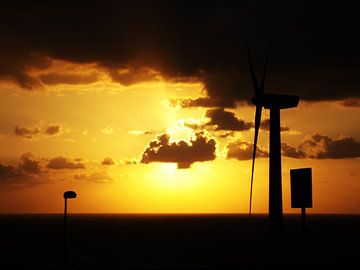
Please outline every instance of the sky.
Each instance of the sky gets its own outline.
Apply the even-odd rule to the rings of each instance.
[[[63,211],[63,191],[74,190],[79,196],[69,204],[70,211],[80,213],[248,213],[255,107],[251,102],[253,94],[247,56],[251,55],[258,77],[262,75],[266,54],[270,51],[269,67],[266,75],[265,92],[299,95],[299,107],[281,111],[282,172],[283,206],[285,213],[297,213],[300,209],[292,209],[290,202],[290,169],[312,167],[313,206],[308,213],[360,213],[360,129],[358,125],[360,118],[359,40],[356,35],[358,26],[356,10],[349,4],[326,1],[279,1],[274,4],[269,1],[252,1],[211,3],[206,1],[83,1],[2,1],[0,8],[0,213],[58,213]],[[263,109],[255,168],[253,199],[253,213],[268,212],[269,111]]]

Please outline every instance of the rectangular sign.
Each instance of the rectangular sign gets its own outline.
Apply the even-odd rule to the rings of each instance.
[[[312,208],[312,168],[302,168],[300,169],[294,169],[290,170],[291,182],[291,208]]]

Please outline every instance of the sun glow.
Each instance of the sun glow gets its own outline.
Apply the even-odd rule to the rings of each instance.
[[[7,87],[0,89],[2,112],[0,131],[1,163],[18,167],[19,157],[28,152],[34,155],[33,166],[39,160],[42,170],[38,175],[44,183],[53,183],[48,185],[33,186],[31,192],[22,191],[10,192],[0,191],[0,212],[58,212],[61,207],[56,196],[66,189],[75,189],[80,197],[73,209],[80,212],[248,212],[249,185],[251,162],[228,158],[228,144],[235,141],[253,142],[253,130],[232,132],[219,130],[206,124],[212,119],[206,116],[208,108],[182,107],[171,101],[204,96],[203,83],[197,81],[179,82],[167,81],[148,72],[149,81],[136,81],[132,84],[124,85],[114,79],[125,80],[129,72],[118,71],[114,78],[96,65],[72,64],[53,60],[48,70],[32,71],[28,74],[37,78],[48,91],[12,92]],[[347,209],[357,213],[358,207],[343,199],[349,195],[357,199],[358,182],[353,182],[360,174],[355,159],[332,163],[332,169],[338,166],[335,174],[320,160],[316,162],[320,168],[313,177],[324,180],[314,181],[314,193],[317,199],[316,210],[320,212]],[[282,123],[292,129],[282,134],[282,141],[298,146],[305,134],[314,134],[316,129],[307,123],[310,118],[317,122],[316,132],[336,137],[339,130],[358,136],[358,130],[342,121],[348,114],[334,106],[307,105],[302,103],[297,111],[282,112]],[[179,163],[150,161],[147,165],[140,162],[145,149],[160,136],[166,133],[169,137],[168,147],[173,143],[191,145],[200,130],[205,137],[216,141],[215,160],[189,162],[186,168]],[[256,165],[253,208],[254,212],[267,212],[268,196],[268,160],[258,158]],[[315,160],[285,159],[283,165],[284,211],[290,212],[288,178],[289,169],[306,165],[315,168]],[[46,166],[49,160],[60,156],[72,163],[81,158],[85,168],[73,166],[67,169],[47,170]],[[254,107],[237,107],[236,117],[252,122]],[[259,146],[268,150],[268,132],[260,131]],[[329,130],[337,116],[337,130]],[[6,205],[9,200],[17,201],[16,205]],[[239,144],[243,151],[249,145]],[[19,126],[18,133],[14,133],[14,126]],[[268,111],[264,110],[264,118],[268,118]],[[341,185],[333,179],[342,179]],[[329,188],[330,183],[335,188],[336,192]],[[351,191],[344,191],[347,185]],[[39,200],[35,207],[33,200]],[[340,207],[339,200],[345,205]],[[328,120],[327,115],[334,115]],[[20,136],[21,131],[28,131]]]
[[[176,142],[182,140],[189,141],[191,137],[194,133],[192,129],[189,128],[184,125],[184,120],[179,120],[173,126],[166,129],[166,133],[170,135],[170,141],[172,142]]]
[[[163,189],[169,191],[175,191],[182,192],[185,190],[193,189],[198,183],[193,179],[194,174],[191,169],[177,169],[177,163],[163,163],[161,164],[156,164],[156,168],[154,168],[151,177],[154,184],[158,188]]]

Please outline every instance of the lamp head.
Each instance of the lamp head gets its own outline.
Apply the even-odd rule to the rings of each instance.
[[[63,195],[64,199],[71,199],[76,198],[77,194],[73,191],[65,191]]]

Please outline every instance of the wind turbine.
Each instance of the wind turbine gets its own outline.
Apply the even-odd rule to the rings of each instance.
[[[252,61],[249,46],[248,48],[248,57],[250,72],[255,94],[251,101],[256,106],[255,119],[255,130],[253,150],[251,179],[250,190],[250,196],[249,215],[251,218],[252,193],[254,174],[254,170],[256,154],[258,136],[261,120],[262,107],[270,110],[270,132],[269,185],[269,218],[270,228],[272,232],[281,232],[283,219],[282,197],[281,164],[281,147],[280,124],[280,110],[284,109],[297,107],[300,99],[298,96],[272,93],[265,93],[265,79],[270,53],[270,48],[266,57],[263,74],[259,85]]]

